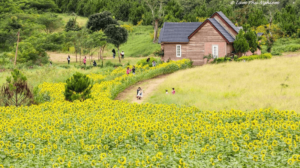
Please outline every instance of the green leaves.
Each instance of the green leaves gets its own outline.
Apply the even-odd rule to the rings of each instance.
[[[64,92],[65,98],[66,100],[70,101],[79,100],[81,101],[91,98],[91,90],[93,86],[93,84],[92,80],[87,77],[87,76],[77,72],[71,78],[67,79],[65,89],[65,94]]]
[[[236,40],[234,42],[234,48],[236,52],[244,53],[248,51],[249,49],[249,45],[244,35],[244,31],[242,30],[241,29],[236,37]]]

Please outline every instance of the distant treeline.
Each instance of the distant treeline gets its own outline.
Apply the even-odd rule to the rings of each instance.
[[[299,17],[300,11],[300,0],[275,0],[280,4],[266,4],[264,5],[260,4],[261,0],[250,0],[259,3],[255,5],[250,3],[249,0],[242,0],[234,2],[233,0],[156,0],[163,3],[163,17],[162,21],[175,21],[173,22],[181,21],[194,22],[199,21],[200,18],[206,18],[211,16],[215,11],[221,11],[237,24],[241,25],[248,21],[251,26],[258,26],[267,23],[269,19],[282,9],[291,4]],[[85,16],[104,11],[109,11],[119,20],[126,21],[130,21],[134,24],[136,24],[143,19],[143,24],[152,24],[152,13],[145,1],[146,0],[54,0],[61,12],[65,13],[68,12],[74,12],[80,15]]]

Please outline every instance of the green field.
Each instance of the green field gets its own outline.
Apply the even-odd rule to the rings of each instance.
[[[133,29],[132,32],[127,32],[129,33],[128,40],[126,43],[120,46],[120,53],[122,50],[124,51],[126,56],[133,57],[143,57],[148,56],[153,54],[153,52],[160,49],[160,44],[155,43],[151,42],[153,41],[151,35],[153,32],[153,26],[145,26],[141,25],[139,26],[132,26]],[[81,26],[82,27],[86,26],[88,19],[87,17],[77,17],[77,21],[80,27]],[[74,17],[74,16],[66,14],[59,14],[57,15],[61,18],[64,23],[65,26],[69,19]],[[114,48],[116,49],[113,45],[109,44],[106,48],[106,49],[104,53],[105,56],[112,56],[111,50]],[[121,26],[123,24],[127,24],[129,23],[120,22]],[[62,27],[59,31],[63,31]]]
[[[300,57],[294,57],[290,58],[284,57],[276,57],[269,60],[257,60],[249,62],[238,62],[208,65],[178,72],[169,76],[163,83],[158,86],[155,92],[150,95],[148,99],[143,101],[158,104],[173,104],[195,106],[202,110],[228,110],[232,109],[243,110],[249,110],[263,108],[275,108],[281,110],[293,110],[300,111],[300,88],[299,71]],[[175,95],[170,94],[166,95],[164,90],[168,89],[170,93],[173,86],[176,91]]]

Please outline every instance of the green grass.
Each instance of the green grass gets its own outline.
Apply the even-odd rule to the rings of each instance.
[[[282,39],[277,39],[274,44],[272,48],[272,52],[271,50],[272,55],[282,55],[283,52],[294,52],[300,50],[300,39],[296,38],[298,39],[286,38],[280,38]],[[266,50],[266,47],[262,48]]]
[[[133,26],[133,31],[129,32],[128,41],[124,44],[120,46],[120,53],[122,50],[124,51],[126,56],[133,57],[143,57],[147,56],[152,55],[154,51],[160,49],[160,44],[155,43],[151,42],[153,41],[150,34],[154,33],[153,32],[153,26]],[[86,25],[88,18],[86,17],[81,17],[77,16],[77,21],[81,27]],[[74,17],[74,16],[66,14],[58,14],[59,17],[62,18],[65,26],[69,19]],[[117,49],[111,44],[109,44],[106,49],[104,53],[105,56],[112,56],[111,50],[114,48]],[[129,24],[127,23],[119,22],[121,23],[119,24]],[[62,27],[59,31],[63,31]]]
[[[136,27],[135,25],[133,32],[129,33],[128,41],[124,44],[120,46],[120,52],[123,51],[125,52],[125,56],[134,57],[143,57],[152,55],[154,51],[155,51],[160,49],[160,44],[151,42],[153,41],[150,35],[153,31],[153,27],[151,26],[140,26]],[[114,46],[110,44],[108,46],[104,55],[113,57],[111,51],[114,47],[117,52],[117,50]]]
[[[75,18],[75,16],[68,14],[58,14],[57,13],[58,17],[62,18],[62,20],[64,24],[65,26],[66,24],[69,20],[69,19],[74,18]],[[86,26],[86,24],[88,20],[88,18],[86,17],[77,16],[76,20],[78,23],[80,27],[82,27]]]
[[[281,110],[293,110],[300,111],[300,86],[299,73],[298,71],[300,63],[300,57],[294,57],[290,58],[282,57],[276,57],[269,60],[256,60],[249,62],[237,62],[212,65],[207,65],[177,72],[171,75],[159,86],[155,92],[151,94],[149,98],[143,102],[147,102],[161,104],[174,104],[191,106],[195,106],[203,110],[221,110],[228,109],[247,110],[263,108],[275,108]],[[165,94],[165,90],[168,89],[170,93],[173,86],[176,91],[175,95],[170,94],[168,95]]]
[[[28,79],[28,83],[33,87],[44,82],[65,82],[67,78],[71,76],[76,72],[80,72],[85,74],[94,73],[99,73],[102,71],[106,71],[111,67],[99,68],[93,68],[88,70],[84,70],[80,69],[74,67],[74,65],[79,65],[79,63],[71,62],[70,68],[66,69],[60,66],[64,66],[69,65],[65,62],[53,62],[53,66],[51,67],[50,68],[48,64],[42,67],[38,67],[34,69],[21,69],[21,71]],[[128,62],[130,65],[134,65],[140,60],[146,58],[131,58],[125,57],[125,59],[121,59],[121,64],[125,66],[126,66]],[[4,72],[0,72],[0,86],[4,83],[6,82],[6,77],[11,75],[9,70]],[[119,62],[119,58],[114,58],[116,59],[108,59],[104,60],[104,65],[109,61],[115,64]],[[97,61],[98,65],[102,64],[101,63],[101,59],[100,61]],[[88,66],[89,64],[89,59],[87,62]]]
[[[89,70],[84,70],[78,69],[71,65],[69,69],[66,69],[59,66],[64,64],[54,64],[52,67],[46,66],[34,69],[23,69],[19,70],[27,77],[27,80],[30,86],[34,87],[44,82],[54,82],[52,83],[64,82],[76,72],[80,72],[85,74],[94,73],[99,73],[103,71],[107,70],[107,68],[102,68],[104,69],[98,68],[93,68]],[[6,71],[1,73],[0,74],[1,78],[0,79],[0,86],[6,82],[6,77],[11,76],[10,71]]]

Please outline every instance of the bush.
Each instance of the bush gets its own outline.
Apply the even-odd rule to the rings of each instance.
[[[71,101],[78,100],[83,101],[89,98],[91,98],[91,90],[93,86],[93,84],[92,80],[85,75],[77,72],[78,73],[73,74],[73,75],[71,78],[67,79],[65,87],[65,94],[64,92],[65,98],[66,100]]]
[[[214,58],[213,63],[221,63],[231,61],[231,58],[229,57],[223,57],[215,59]]]
[[[164,50],[159,49],[157,50],[153,53],[155,56],[163,57],[164,55]]]
[[[27,83],[27,79],[19,70],[15,69],[11,72],[13,79],[12,81],[11,77],[7,77],[7,83],[3,85],[0,91],[0,105],[8,106],[12,106],[12,105],[16,106],[29,105],[33,103],[33,96],[32,92]]]
[[[157,64],[158,62],[154,57],[150,57],[150,60],[147,62],[148,57],[147,59],[143,59],[137,62],[137,65],[146,66],[144,65],[149,65],[149,67],[152,67],[152,63],[154,60]]]
[[[105,64],[106,67],[122,67],[122,64],[120,63],[112,63],[111,61],[107,61]]]
[[[35,87],[33,91],[34,97],[34,102],[35,104],[39,104],[50,101],[51,100],[50,93],[48,92],[41,93],[40,90],[41,90],[39,87]]]
[[[246,60],[244,61],[249,61],[257,59],[271,59],[272,57],[273,56],[269,53],[265,53],[265,54],[258,55],[244,56],[241,57],[237,59],[237,61],[241,61]]]

